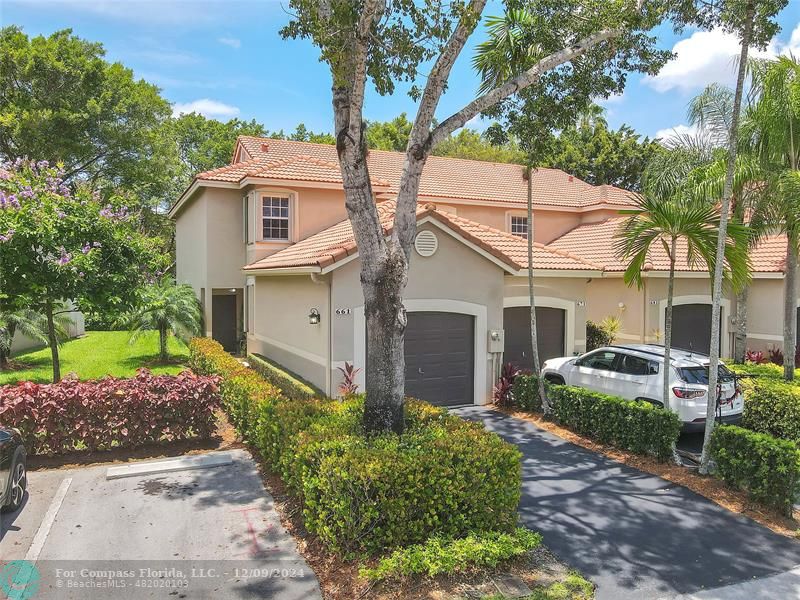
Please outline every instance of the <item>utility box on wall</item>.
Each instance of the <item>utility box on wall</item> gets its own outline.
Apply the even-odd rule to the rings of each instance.
[[[504,330],[489,330],[488,333],[488,353],[500,353],[504,352]]]

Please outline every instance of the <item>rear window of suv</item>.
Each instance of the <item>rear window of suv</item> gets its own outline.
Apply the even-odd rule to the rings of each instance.
[[[708,385],[709,371],[709,367],[696,366],[698,367],[690,367],[678,368],[679,375],[683,381],[692,384],[697,384]],[[734,374],[723,365],[719,365],[718,372],[719,381],[726,382],[734,380]]]

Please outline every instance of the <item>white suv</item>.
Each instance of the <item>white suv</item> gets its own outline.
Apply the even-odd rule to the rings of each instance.
[[[663,382],[664,346],[649,344],[607,346],[589,352],[579,357],[554,358],[543,362],[542,376],[549,382],[580,387],[631,400],[642,400],[663,407]],[[708,386],[708,356],[683,350],[671,349],[671,358],[669,407],[678,414],[684,424],[683,431],[702,431],[705,427]],[[733,373],[721,364],[718,372],[721,391],[718,413],[724,423],[738,423],[741,419],[743,408],[743,395]]]

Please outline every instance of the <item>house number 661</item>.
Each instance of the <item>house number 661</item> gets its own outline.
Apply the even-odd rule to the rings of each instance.
[[[338,315],[350,315],[352,311],[350,308],[337,308],[335,312]]]

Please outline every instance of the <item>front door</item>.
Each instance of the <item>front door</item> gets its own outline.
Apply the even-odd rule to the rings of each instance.
[[[237,295],[229,294],[231,295],[212,295],[212,337],[221,344],[227,352],[235,353],[237,349]]]

